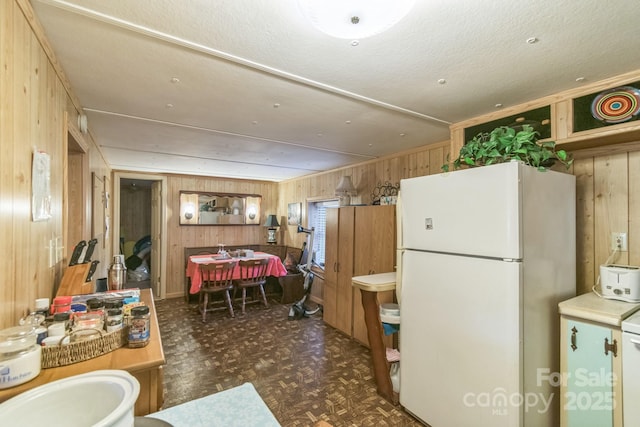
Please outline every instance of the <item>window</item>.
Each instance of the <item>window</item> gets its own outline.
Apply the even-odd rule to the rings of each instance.
[[[339,200],[326,200],[324,201],[309,202],[308,208],[309,226],[314,228],[314,239],[313,250],[315,257],[315,262],[324,268],[325,262],[325,252],[326,230],[326,209],[330,207],[339,207]]]

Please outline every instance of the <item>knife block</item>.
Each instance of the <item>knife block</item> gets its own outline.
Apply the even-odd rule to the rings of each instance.
[[[94,286],[92,281],[88,282],[85,281],[92,263],[85,263],[83,264],[79,264],[67,267],[64,273],[56,294],[56,296],[66,296],[86,294],[94,292]]]

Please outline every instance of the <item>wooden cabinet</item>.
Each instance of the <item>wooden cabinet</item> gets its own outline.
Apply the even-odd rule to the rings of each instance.
[[[326,217],[325,272],[325,279],[323,291],[324,313],[325,322],[368,346],[368,339],[359,289],[353,289],[351,278],[355,276],[367,275],[394,271],[396,238],[395,231],[395,206],[349,206],[328,209]],[[380,304],[393,301],[393,290],[378,294]]]
[[[549,377],[552,382],[560,384],[561,408],[561,427],[582,427],[586,426],[613,427],[622,426],[622,346],[621,321],[640,308],[640,304],[633,304],[600,298],[591,292],[560,303],[561,325],[561,376]]]

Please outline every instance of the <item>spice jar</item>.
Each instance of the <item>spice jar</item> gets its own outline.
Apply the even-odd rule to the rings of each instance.
[[[129,326],[129,331],[128,335],[129,347],[133,348],[144,347],[149,343],[150,333],[150,323],[149,306],[139,306],[131,309],[131,314]]]
[[[67,331],[71,329],[71,324],[70,319],[71,317],[69,312],[62,312],[60,313],[55,313],[53,316],[53,324],[63,324],[64,326],[64,330]]]
[[[107,313],[106,328],[107,332],[112,332],[119,329],[123,328],[123,314],[121,309],[116,308],[112,309],[108,309]]]
[[[106,319],[105,306],[104,302],[101,299],[94,298],[87,300],[87,313],[95,314],[101,316],[103,321]]]

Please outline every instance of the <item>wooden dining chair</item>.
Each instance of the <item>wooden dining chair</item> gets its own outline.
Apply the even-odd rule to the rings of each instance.
[[[200,272],[202,280],[202,284],[199,293],[199,308],[202,315],[202,321],[206,323],[206,312],[224,309],[224,307],[213,307],[213,302],[209,300],[212,295],[216,293],[222,293],[231,317],[235,317],[232,303],[230,295],[230,291],[234,286],[232,276],[233,271],[238,261],[228,261],[224,262],[220,262],[204,264],[200,265]]]
[[[242,289],[242,313],[245,313],[246,298],[247,288],[258,288],[261,294],[265,307],[268,307],[264,287],[267,277],[267,268],[269,260],[265,258],[257,258],[259,259],[241,260],[239,261],[239,265],[241,278],[234,280],[234,298],[237,289]],[[259,302],[256,298],[253,302]]]

